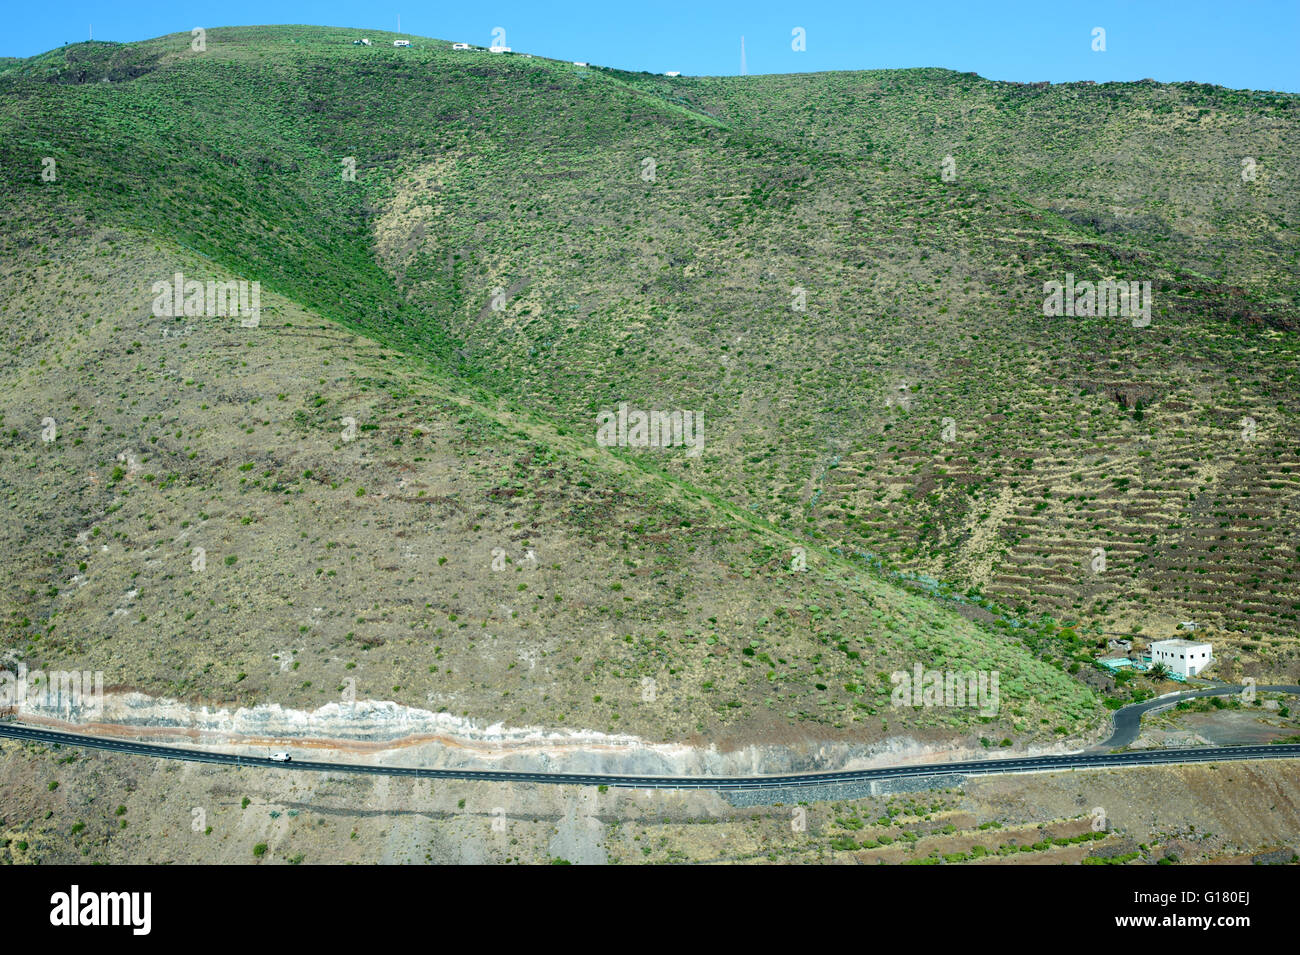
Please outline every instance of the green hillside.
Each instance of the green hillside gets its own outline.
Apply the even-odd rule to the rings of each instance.
[[[939,176],[944,158],[951,155],[957,180],[1012,194],[1059,215],[1111,245],[1155,249],[1222,284],[1241,286],[1251,308],[1293,328],[1300,297],[1300,194],[1293,186],[1300,167],[1300,97],[1291,94],[1238,90],[1193,83],[1013,83],[935,69],[729,78],[668,79],[639,76],[632,80],[649,93],[759,133],[814,150],[874,158],[929,177]]]
[[[969,733],[1019,743],[1084,732],[1103,714],[1097,695],[1129,696],[1087,665],[1108,630],[1163,636],[1187,618],[1211,632],[1226,667],[1270,677],[1295,671],[1298,654],[1300,212],[1294,188],[1300,97],[1178,86],[1020,87],[938,70],[720,79],[662,78],[485,51],[452,51],[444,41],[313,26],[209,29],[201,52],[182,34],[130,45],[78,44],[0,68],[0,199],[4,214],[3,539],[16,556],[0,586],[7,644],[26,653],[121,669],[122,683],[190,698],[321,704],[353,677],[359,693],[494,720],[721,739]],[[890,709],[888,672],[913,665],[1000,670],[1006,710],[986,729],[971,710],[934,714]],[[257,330],[208,318],[168,325],[150,313],[151,285],[173,274],[260,281],[268,313]],[[701,413],[703,453],[600,448],[596,415],[620,406]],[[1149,281],[1150,323],[1119,317],[1045,317],[1044,281]],[[220,529],[221,570],[196,584],[182,570],[193,527]],[[486,570],[498,545],[512,557],[534,548],[540,581]],[[355,445],[335,440],[343,415],[374,426]],[[42,407],[64,424],[62,443],[41,444]],[[103,557],[76,536],[95,529],[116,543]],[[644,678],[668,689],[653,706],[640,698]],[[810,572],[789,571],[795,547],[808,550]],[[138,474],[113,462],[137,448]]]

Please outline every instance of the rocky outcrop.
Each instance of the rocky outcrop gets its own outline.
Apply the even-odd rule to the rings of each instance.
[[[855,769],[988,757],[990,751],[957,740],[937,745],[897,736],[873,744],[836,742],[801,746],[758,744],[728,751],[673,743],[653,743],[635,736],[610,734],[591,730],[491,725],[386,701],[333,702],[313,711],[290,709],[274,704],[235,708],[198,707],[132,692],[106,695],[96,712],[83,714],[65,708],[42,706],[40,700],[25,702],[14,714],[24,723],[165,744],[203,745],[230,752],[245,751],[263,756],[266,747],[311,749],[314,757],[427,767],[655,775],[750,775]],[[1070,752],[1065,746],[1018,751],[998,750],[998,756]]]

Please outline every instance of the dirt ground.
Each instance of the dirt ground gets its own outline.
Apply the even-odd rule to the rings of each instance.
[[[976,778],[962,786],[860,799],[740,808],[718,794],[413,780],[385,777],[217,767],[6,742],[0,748],[0,860],[11,863],[521,863],[632,864],[636,863],[1031,864],[1125,863],[1293,861],[1300,850],[1300,773],[1288,762],[1138,768]]]

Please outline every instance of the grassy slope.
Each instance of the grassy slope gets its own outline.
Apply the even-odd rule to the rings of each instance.
[[[1280,634],[1295,604],[1294,556],[1265,561],[1261,547],[1283,546],[1294,521],[1293,441],[1219,442],[1212,468],[1195,450],[1251,409],[1272,438],[1293,418],[1295,353],[1284,308],[1258,306],[1189,272],[1177,255],[1108,243],[1056,216],[972,182],[954,188],[862,156],[774,140],[662,101],[627,78],[540,60],[455,53],[425,40],[409,51],[352,48],[353,30],[247,28],[210,31],[207,53],[188,52],[188,37],[53,52],[3,76],[5,196],[11,213],[52,203],[179,242],[313,310],[510,397],[510,406],[559,422],[565,457],[589,446],[594,410],[622,401],[706,410],[708,446],[702,460],[636,460],[636,472],[664,470],[669,489],[701,487],[743,531],[741,550],[776,568],[784,559],[758,547],[764,520],[783,536],[885,555],[1041,608],[1104,616],[1114,603],[1134,619],[1190,612],[1157,592],[1131,541],[1151,530],[1162,548],[1194,551],[1184,575],[1225,546],[1184,529],[1183,500],[1217,479],[1198,516],[1209,527],[1246,473],[1276,484],[1277,500],[1232,542],[1251,546],[1254,583],[1266,575],[1257,613]],[[1052,323],[1035,316],[1043,276],[1115,274],[1135,262],[1158,283],[1157,338],[1111,321]],[[869,643],[872,665],[823,680],[806,648],[805,689],[828,723],[888,654]],[[734,621],[704,601],[694,615],[745,628],[771,617],[757,588],[740,583]],[[1112,579],[1097,581],[1077,571],[1091,546],[1121,536]],[[1030,673],[1024,653],[973,628],[976,661],[1012,651],[1006,670]],[[589,715],[569,674],[555,675],[566,701],[541,716],[578,722]],[[1136,383],[1149,411],[1142,427],[1115,402],[1128,398],[1133,366],[1152,373]],[[1205,602],[1220,612],[1248,580],[1219,577]],[[912,637],[922,606],[953,628],[968,625],[919,601],[894,623]],[[966,438],[955,449],[935,441],[940,417],[954,417]],[[1050,564],[1007,576],[1005,566],[1045,550]],[[1183,457],[1143,455],[1153,437],[1184,447]],[[59,158],[59,182],[39,183],[39,156]],[[494,285],[511,290],[504,316],[484,307]],[[792,284],[810,288],[808,313],[789,311]],[[700,730],[736,722],[725,700]],[[206,691],[207,679],[180,669],[172,683]],[[137,271],[154,281],[172,270],[167,256]],[[1157,508],[1127,506],[1133,478]],[[358,183],[341,181],[340,161],[358,157]],[[1025,733],[1056,723],[1057,712],[1021,721]],[[903,381],[913,390],[908,409],[888,402]],[[659,159],[653,184],[639,176],[646,155]],[[686,717],[646,724],[680,734]],[[780,721],[798,721],[780,698],[771,708]],[[41,243],[39,231],[15,236],[14,247]],[[646,635],[660,623],[661,607],[646,610]],[[876,639],[864,619],[845,636]],[[1048,708],[1078,694],[1050,689]],[[26,289],[10,308],[36,307]],[[1059,637],[1053,655],[1078,652]],[[1206,369],[1189,385],[1182,368]]]
[[[1244,666],[1280,672],[1293,665],[1300,594],[1294,544],[1300,460],[1296,445],[1297,311],[1289,302],[1203,277],[1185,242],[1141,247],[1139,231],[1101,234],[961,176],[956,184],[867,157],[759,135],[768,125],[720,127],[717,120],[656,112],[649,91],[671,81],[599,74],[626,120],[614,134],[550,143],[543,154],[510,137],[439,157],[407,175],[377,225],[382,261],[416,301],[443,314],[490,385],[579,429],[615,402],[704,409],[712,448],[701,462],[670,458],[661,465],[789,529],[987,592],[1025,614],[1043,612],[1112,631],[1137,626],[1158,635],[1185,618],[1218,628]],[[1094,281],[1111,275],[1154,283],[1153,326],[1137,330],[1121,319],[1043,319],[1041,281],[1071,273]],[[1295,243],[1279,226],[1286,253],[1256,262],[1243,241],[1231,281],[1247,285],[1294,260]],[[1182,157],[1204,151],[1197,141],[1174,155],[1155,183],[1178,181]],[[1280,222],[1291,215],[1274,178],[1265,184]],[[496,315],[485,304],[492,287],[508,290],[510,307]],[[1096,546],[1108,549],[1108,574],[1093,576],[1088,563]],[[791,312],[793,286],[809,289],[808,312]],[[959,429],[952,446],[939,440],[944,417]],[[1259,423],[1255,441],[1240,439],[1246,415]],[[646,156],[658,160],[652,184],[639,176]],[[1255,119],[1264,126],[1280,122],[1271,106]]]
[[[651,95],[722,118],[731,124],[816,150],[872,157],[933,177],[938,175],[944,156],[953,156],[958,179],[1022,196],[1042,208],[1056,210],[1111,243],[1160,248],[1183,263],[1224,282],[1245,286],[1261,303],[1300,306],[1300,194],[1293,186],[1300,174],[1300,95],[1227,89],[1196,83],[1026,84],[993,81],[937,68],[771,76],[668,79],[635,74],[627,80]],[[1255,159],[1253,180],[1242,178],[1243,159]]]
[[[944,737],[972,722],[971,712],[890,711],[886,671],[913,663],[1000,669],[1004,711],[981,732],[1025,740],[1083,728],[1098,717],[1091,694],[1008,639],[812,550],[808,573],[788,572],[788,541],[532,419],[476,402],[440,376],[271,295],[259,329],[243,329],[232,319],[158,320],[141,307],[142,274],[223,274],[192,254],[115,229],[77,230],[53,219],[43,223],[44,251],[17,251],[2,287],[7,339],[0,368],[6,551],[3,579],[7,641],[33,665],[104,669],[108,683],[200,700],[314,706],[334,700],[351,677],[361,698],[392,699],[491,721],[586,726],[663,738],[780,739],[807,734],[872,739],[899,732]],[[41,417],[57,420],[60,436],[48,446],[38,436]],[[344,415],[358,419],[356,440],[341,439]],[[194,547],[205,548],[206,568],[193,570]],[[657,683],[654,701],[641,699],[646,677]],[[491,569],[497,547],[509,561],[501,572]]]

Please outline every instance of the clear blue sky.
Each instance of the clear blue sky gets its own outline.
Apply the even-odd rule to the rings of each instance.
[[[552,0],[441,2],[327,0],[235,0],[183,3],[172,0],[64,0],[58,3],[17,2],[7,5],[0,34],[0,55],[27,56],[86,38],[91,23],[97,40],[132,41],[203,26],[299,23],[395,30],[399,13],[403,32],[488,45],[495,27],[505,28],[507,45],[519,51],[634,70],[678,70],[690,74],[736,74],[740,67],[740,37],[744,35],[749,73],[936,66],[976,72],[988,78],[1022,81],[1192,80],[1232,87],[1300,92],[1300,0],[1118,0],[1008,0],[984,3],[977,0],[838,0],[834,2],[763,2],[759,0],[610,0],[556,3]],[[807,51],[791,50],[791,30],[805,28]],[[1106,29],[1106,52],[1092,51],[1093,27]]]

